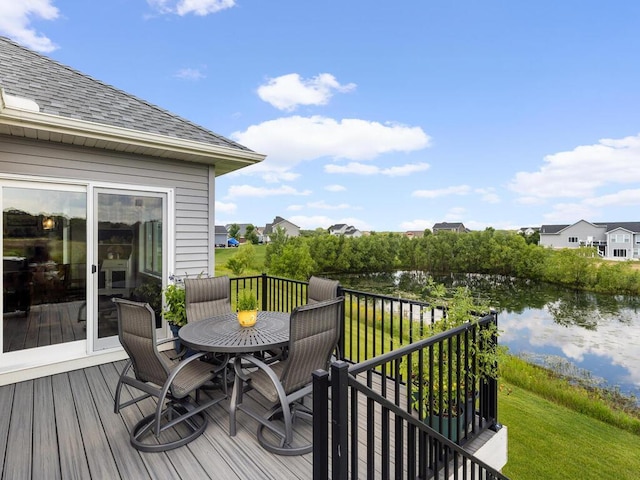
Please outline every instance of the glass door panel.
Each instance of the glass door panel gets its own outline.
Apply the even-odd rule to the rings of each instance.
[[[85,191],[70,191],[48,186],[29,187],[2,186],[3,232],[2,242],[3,256],[3,353],[82,340],[86,340],[86,313],[87,203]]]
[[[117,316],[114,304],[110,299],[117,297],[150,303],[156,314],[157,328],[161,326],[162,285],[164,258],[164,229],[166,213],[166,195],[158,193],[119,191],[96,189],[95,203],[97,212],[95,259],[93,263],[97,277],[96,286],[96,308],[95,349],[109,348],[118,345],[117,334]]]

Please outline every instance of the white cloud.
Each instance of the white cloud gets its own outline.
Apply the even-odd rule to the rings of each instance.
[[[417,219],[400,223],[400,228],[405,231],[422,231],[426,229],[432,229],[435,222],[431,220]]]
[[[466,214],[467,210],[462,207],[454,207],[449,209],[446,213],[444,217],[444,221],[449,222],[462,222]]]
[[[640,189],[630,189],[626,190],[623,190],[616,193],[585,199],[583,203],[586,205],[595,206],[636,206],[640,204]]]
[[[636,183],[640,181],[640,134],[619,139],[602,139],[597,144],[580,146],[572,150],[549,155],[544,158],[544,163],[537,172],[518,172],[509,185],[509,189],[527,197],[552,198],[581,198],[594,196],[597,189],[603,186]]]
[[[231,137],[240,143],[258,152],[269,155],[267,160],[250,168],[252,173],[277,172],[286,172],[299,163],[323,157],[330,157],[338,159],[370,160],[380,155],[393,152],[409,152],[422,149],[429,145],[430,138],[421,128],[389,123],[385,124],[357,119],[344,119],[340,121],[322,116],[303,117],[299,116],[291,116],[268,121],[250,127],[245,131],[232,133]],[[250,169],[243,169],[239,172],[244,172]]]
[[[344,186],[336,184],[334,184],[330,185],[324,186],[325,190],[332,192],[339,192],[348,190]]]
[[[206,77],[199,69],[185,68],[179,70],[174,76],[178,78],[189,80],[199,80]]]
[[[304,209],[309,209],[332,210],[337,210],[352,209],[361,210],[361,207],[355,207],[349,204],[345,203],[334,205],[329,204],[322,200],[315,202],[310,202],[304,205],[292,205],[288,207],[288,210],[293,210],[298,211]]]
[[[545,222],[543,223],[558,224],[571,224],[575,222],[579,219],[585,219],[587,220],[600,217],[601,211],[596,208],[580,203],[559,203],[554,205],[551,212],[543,215]]]
[[[30,25],[32,19],[37,18],[47,20],[56,20],[59,16],[59,11],[56,7],[52,5],[52,0],[5,0],[0,3],[0,33],[27,47],[40,52],[50,52],[58,48],[50,39],[43,35],[37,33]]]
[[[356,162],[352,162],[346,165],[329,164],[324,167],[325,173],[333,173],[365,175],[383,175],[392,177],[399,176],[407,176],[417,172],[429,170],[430,165],[425,163],[409,164],[386,168],[382,168],[377,166],[364,164]]]
[[[307,195],[311,194],[311,190],[299,191],[292,187],[291,186],[283,185],[277,188],[256,187],[248,185],[235,185],[230,187],[229,186],[227,197],[232,198],[237,196],[244,197],[263,197],[268,196],[291,195]]]
[[[153,8],[164,14],[175,14],[182,16],[192,13],[199,16],[204,16],[218,12],[235,6],[235,0],[151,0],[147,0],[148,4]]]
[[[216,213],[232,214],[236,212],[237,209],[237,205],[233,203],[228,203],[219,201],[215,201],[215,209]]]
[[[345,203],[334,205],[329,204],[323,201],[316,202],[311,202],[306,205],[310,208],[314,208],[318,209],[331,210],[354,209],[362,209],[359,207],[355,207],[349,204]]]
[[[412,193],[412,197],[424,198],[428,198],[432,199],[444,196],[455,195],[469,195],[472,191],[471,187],[467,185],[460,185],[458,186],[453,186],[441,189],[425,190],[417,190]]]
[[[300,105],[326,105],[332,96],[334,91],[343,92],[348,92],[353,90],[357,87],[353,82],[346,85],[341,85],[332,74],[323,73],[309,79],[302,79],[299,74],[293,73],[270,79],[267,84],[259,87],[257,91],[260,98],[280,110],[289,111],[293,111]]]
[[[492,187],[488,188],[478,188],[473,191],[480,195],[482,200],[488,203],[500,203],[500,197],[495,193],[495,189]]]

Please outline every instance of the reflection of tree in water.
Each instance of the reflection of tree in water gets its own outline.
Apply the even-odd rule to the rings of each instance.
[[[569,289],[550,284],[504,276],[475,274],[454,274],[443,276],[431,276],[425,272],[410,271],[387,274],[350,275],[339,278],[344,287],[390,295],[402,295],[407,292],[420,297],[431,277],[448,288],[463,286],[469,287],[475,297],[485,299],[499,311],[521,314],[527,309],[547,309],[557,323],[566,326],[574,325],[594,331],[601,322],[616,322],[624,324],[632,324],[635,316],[640,310],[640,297],[601,294]]]

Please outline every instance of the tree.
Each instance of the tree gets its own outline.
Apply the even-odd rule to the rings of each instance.
[[[256,245],[259,243],[259,239],[256,230],[255,226],[251,224],[248,224],[245,230],[245,239],[249,242],[254,245]]]
[[[311,256],[308,243],[301,238],[293,238],[286,242],[280,251],[279,254],[271,257],[269,269],[269,273],[273,275],[292,278],[300,280],[307,280],[315,269],[315,262]]]
[[[236,239],[237,240],[239,240],[239,234],[240,228],[238,224],[237,223],[233,223],[229,228],[228,230],[229,236]]]

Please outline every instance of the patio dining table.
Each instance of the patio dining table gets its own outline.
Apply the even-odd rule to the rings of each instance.
[[[193,350],[218,353],[237,354],[251,353],[274,349],[286,346],[289,340],[289,322],[290,314],[286,312],[264,311],[258,311],[257,320],[253,327],[242,327],[238,322],[236,313],[229,313],[211,317],[185,325],[179,330],[179,336],[182,343]]]

